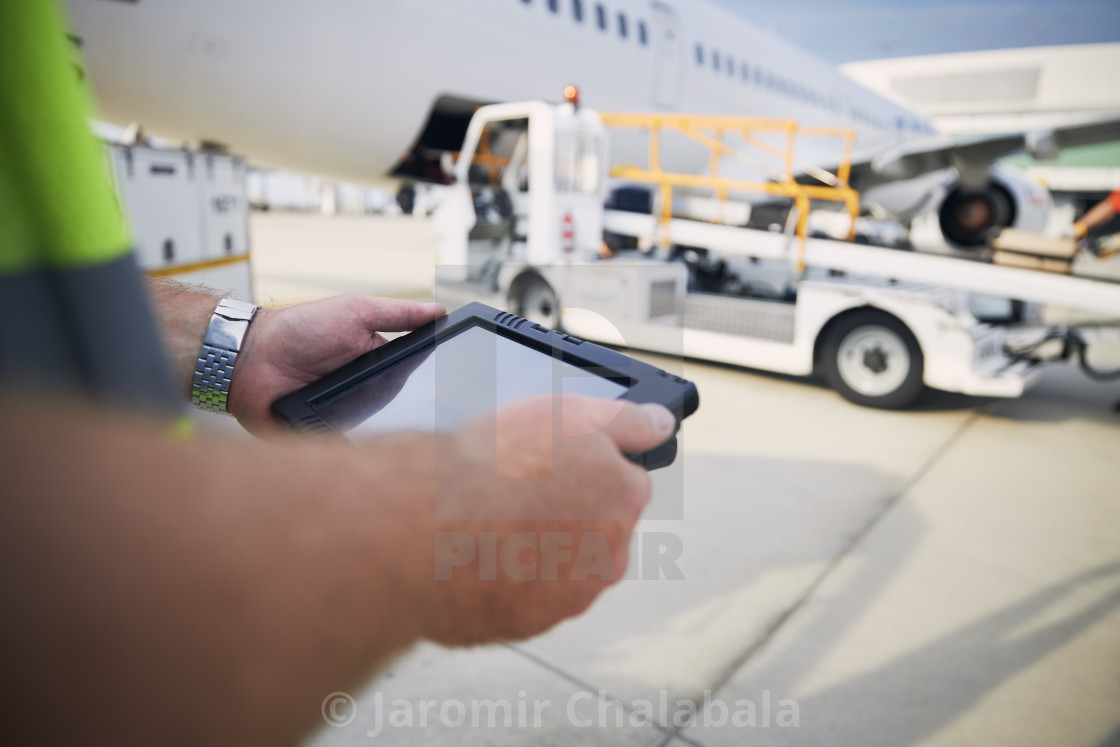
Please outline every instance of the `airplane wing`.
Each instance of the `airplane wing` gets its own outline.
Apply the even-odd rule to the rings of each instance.
[[[856,189],[864,190],[888,182],[913,178],[923,174],[957,166],[965,183],[982,184],[992,164],[1000,158],[1020,152],[1026,152],[1041,160],[1054,159],[1060,150],[1068,147],[1120,140],[1120,117],[1098,121],[1041,131],[1006,134],[960,141],[924,141],[907,144],[888,150],[867,161],[852,163],[851,182]]]

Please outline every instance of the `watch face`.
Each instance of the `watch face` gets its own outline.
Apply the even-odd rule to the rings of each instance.
[[[259,308],[259,306],[234,299],[222,299],[218,304],[214,313],[219,314],[229,319],[249,321]]]

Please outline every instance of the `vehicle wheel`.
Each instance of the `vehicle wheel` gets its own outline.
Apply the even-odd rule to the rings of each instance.
[[[861,405],[889,409],[902,409],[911,404],[923,391],[924,358],[916,339],[903,323],[894,317],[880,311],[866,310],[853,313],[843,318],[830,329],[824,342],[822,361],[825,378],[829,384],[848,400]]]
[[[516,301],[518,315],[530,321],[551,329],[560,329],[560,305],[555,292],[549,284],[541,279],[536,279],[529,282],[520,293]]]
[[[415,208],[416,191],[414,186],[406,184],[400,187],[396,197],[398,205],[401,209],[403,214],[412,215]]]

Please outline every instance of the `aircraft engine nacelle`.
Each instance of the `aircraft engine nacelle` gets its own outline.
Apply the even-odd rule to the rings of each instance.
[[[981,187],[970,187],[963,185],[956,178],[945,185],[943,197],[937,202],[936,214],[940,233],[950,245],[965,249],[982,246],[990,237],[993,228],[1010,227],[1041,233],[1046,227],[1053,204],[1048,190],[1022,170],[1012,167],[996,166],[990,173],[988,181]]]

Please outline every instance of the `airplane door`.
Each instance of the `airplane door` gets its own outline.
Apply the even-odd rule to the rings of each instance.
[[[673,8],[663,3],[653,2],[651,6],[652,34],[653,49],[655,57],[653,101],[656,107],[673,110],[679,105],[683,93],[685,56],[686,48],[679,18]]]

